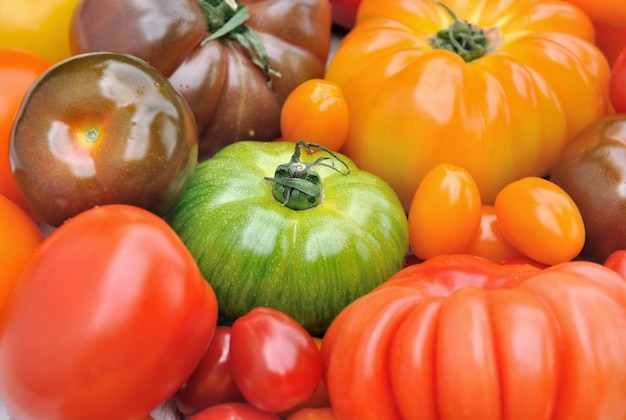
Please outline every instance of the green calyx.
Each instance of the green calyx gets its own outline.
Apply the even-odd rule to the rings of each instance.
[[[201,46],[215,39],[225,39],[237,42],[245,48],[250,54],[253,63],[259,67],[264,71],[268,85],[271,85],[271,76],[281,77],[280,73],[270,68],[267,53],[263,43],[258,34],[244,23],[249,19],[250,15],[246,6],[238,4],[236,0],[197,0],[207,21],[208,31],[212,34],[201,42]]]
[[[273,183],[272,193],[275,199],[282,205],[293,210],[305,210],[310,209],[318,205],[322,200],[322,180],[318,172],[312,169],[313,166],[324,166],[332,169],[344,175],[348,175],[351,171],[350,167],[334,153],[326,148],[320,145],[300,141],[296,144],[294,153],[289,163],[279,165],[276,170],[273,178],[265,177],[265,179]],[[310,162],[302,162],[300,159],[301,148],[303,147],[311,152],[313,148],[322,150],[330,154],[330,157],[322,157]],[[348,170],[343,172],[333,165],[335,160],[342,164]]]
[[[469,62],[481,57],[487,53],[490,41],[483,29],[464,20],[459,20],[455,14],[449,7],[442,3],[435,2],[445,9],[455,21],[447,28],[439,31],[429,41],[432,47],[436,49],[443,49],[454,52],[463,58],[465,62]]]

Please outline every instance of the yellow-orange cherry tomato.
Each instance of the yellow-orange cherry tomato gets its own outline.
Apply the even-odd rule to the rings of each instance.
[[[340,149],[345,141],[348,133],[349,119],[348,109],[342,89],[335,83],[327,80],[319,79],[310,79],[297,86],[288,96],[283,105],[280,118],[280,124],[282,139],[288,141],[297,142],[301,140],[321,145],[336,151]]]
[[[419,185],[413,197],[408,214],[409,230],[409,240],[412,251],[418,258],[425,259],[438,255],[465,252],[475,235],[479,227],[481,218],[481,199],[478,187],[468,170],[455,165],[445,163],[437,165],[428,172]]]
[[[580,211],[570,196],[560,187],[552,182],[540,177],[526,177],[508,184],[496,196],[494,206],[499,227],[506,239],[517,249],[529,258],[544,264],[552,265],[571,260],[579,254],[584,244],[585,238],[585,229]]]
[[[498,224],[494,206],[487,204],[483,204],[481,210],[481,218],[480,225],[476,233],[467,250],[467,253],[482,257],[497,263],[501,263],[508,260],[520,258],[525,256],[521,252],[511,245],[502,233]]]

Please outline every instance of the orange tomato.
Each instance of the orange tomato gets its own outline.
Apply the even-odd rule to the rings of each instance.
[[[568,261],[577,256],[581,251],[585,241],[585,229],[580,211],[570,196],[560,187],[554,183],[543,178],[535,177],[526,177],[509,184],[502,189],[496,197],[494,205],[497,221],[504,237],[518,250],[528,257],[540,263],[552,265]]]
[[[348,107],[342,90],[336,83],[321,79],[310,79],[297,86],[288,96],[283,105],[280,118],[280,127],[283,140],[294,142],[302,140],[324,146],[337,152],[342,146],[347,136],[349,123]]]
[[[43,239],[43,234],[33,219],[20,207],[12,201],[4,196],[0,195],[0,264],[1,268],[0,273],[0,325],[4,317],[3,311],[6,305],[10,293],[21,274],[24,267],[36,248]]]
[[[436,255],[458,253],[465,252],[476,233],[479,227],[481,218],[481,201],[479,189],[469,172],[458,166],[444,163],[437,165],[426,174],[417,189],[411,203],[408,214],[409,232],[409,243],[413,252],[418,258],[426,259]]]
[[[623,0],[565,0],[578,7],[593,21],[606,25],[615,26],[626,25],[626,2]]]
[[[469,246],[466,252],[492,261],[497,263],[501,263],[508,260],[523,258],[523,254],[510,244],[508,240],[503,235],[498,224],[494,206],[488,204],[484,204],[481,209],[481,219],[479,228]]]
[[[12,125],[23,98],[32,84],[51,64],[46,60],[26,50],[12,49],[0,49],[0,173],[0,193],[16,203],[29,212],[29,207],[16,186],[10,167],[9,154],[9,147]]]

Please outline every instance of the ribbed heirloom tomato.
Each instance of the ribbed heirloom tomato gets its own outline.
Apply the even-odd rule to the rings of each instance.
[[[350,114],[350,129],[342,152],[349,156],[362,168],[379,176],[395,189],[407,210],[419,183],[426,173],[437,164],[447,162],[464,168],[470,172],[477,184],[484,204],[492,204],[498,191],[507,184],[523,176],[545,176],[571,137],[587,124],[610,111],[608,92],[609,67],[605,58],[593,42],[593,24],[581,10],[563,1],[551,0],[493,0],[452,0],[441,3],[430,0],[402,0],[391,2],[363,0],[359,7],[355,27],[346,35],[329,65],[325,78],[339,84],[344,92]]]

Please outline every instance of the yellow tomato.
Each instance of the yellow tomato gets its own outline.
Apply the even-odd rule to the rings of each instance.
[[[381,177],[395,189],[407,209],[413,195],[426,172],[439,163],[453,163],[468,170],[478,184],[484,204],[492,204],[497,192],[507,184],[525,176],[543,176],[548,172],[571,137],[592,121],[610,112],[608,94],[609,66],[603,55],[593,44],[594,32],[591,20],[579,9],[566,2],[555,0],[449,0],[444,2],[458,19],[439,3],[431,0],[401,0],[397,1],[363,0],[359,8],[356,25],[344,38],[328,67],[325,78],[336,82],[343,88],[350,114],[350,129],[342,152],[352,158],[360,167]],[[470,37],[478,48],[472,49],[462,37]]]
[[[69,35],[69,27],[72,14],[79,0],[1,0],[0,5],[0,48],[19,48],[31,51],[53,63],[57,62],[70,56]]]
[[[426,174],[413,197],[408,215],[409,231],[409,240],[412,251],[418,258],[425,259],[438,255],[460,253],[465,252],[475,235],[479,227],[481,218],[481,202],[479,190],[471,175],[464,169],[455,165],[447,164],[441,164],[436,166]]]
[[[585,240],[585,229],[581,213],[571,197],[560,187],[554,183],[543,178],[535,177],[527,177],[506,185],[496,197],[494,206],[498,224],[503,235],[512,245],[526,256],[540,263],[553,265],[571,260],[579,254],[583,247]]]

